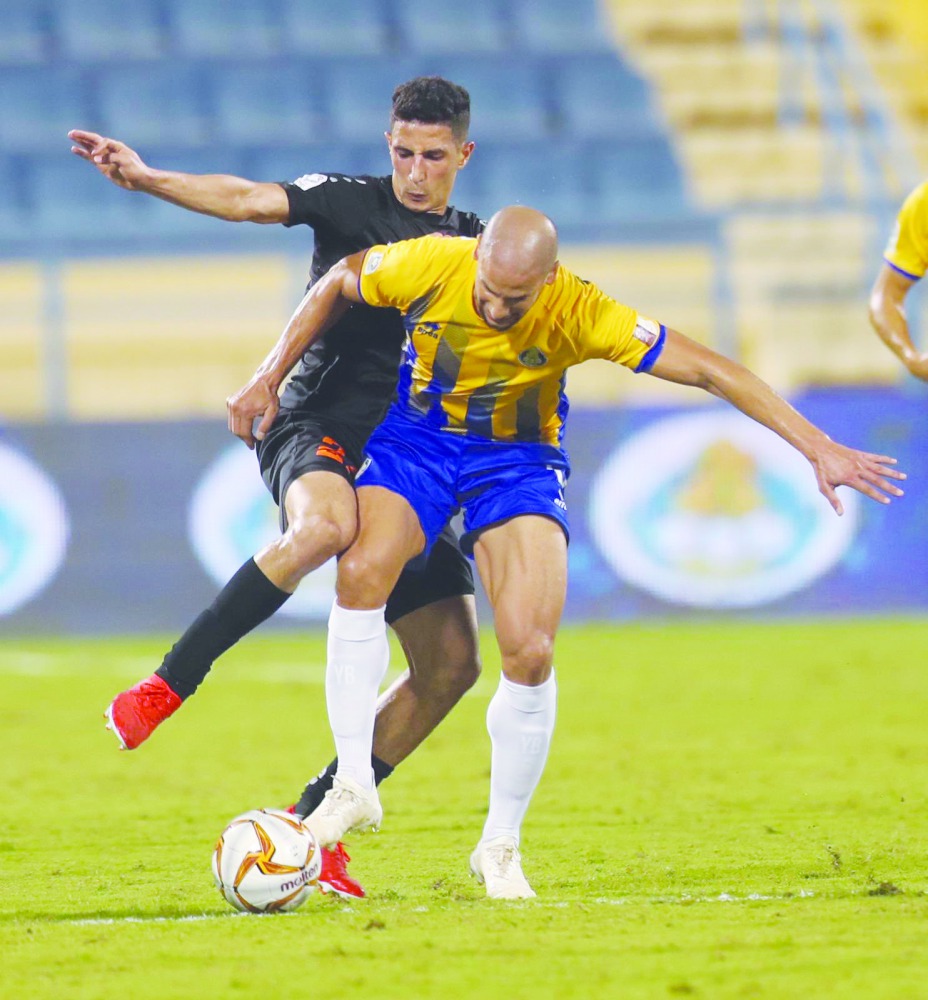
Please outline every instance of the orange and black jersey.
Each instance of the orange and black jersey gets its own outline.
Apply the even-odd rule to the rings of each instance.
[[[394,392],[405,335],[402,319],[397,309],[377,309],[358,303],[304,355],[282,395],[282,408],[317,413],[350,424],[366,436],[380,420]],[[308,288],[342,258],[375,244],[385,244],[437,233],[459,236],[477,236],[484,227],[478,216],[449,207],[443,214],[411,212],[394,195],[391,177],[351,176],[335,173],[313,173],[283,184],[290,204],[289,226],[304,224],[313,227],[316,241]]]

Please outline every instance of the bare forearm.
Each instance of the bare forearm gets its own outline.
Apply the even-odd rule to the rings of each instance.
[[[309,347],[319,339],[349,308],[350,302],[342,297],[338,281],[327,275],[306,294],[289,321],[277,343],[256,371],[254,378],[263,382],[276,394],[286,377]]]
[[[741,365],[723,358],[705,378],[703,386],[706,390],[723,399],[756,421],[772,430],[810,459],[827,436],[804,417],[766,383]]]
[[[870,323],[881,339],[900,360],[907,365],[918,358],[919,353],[913,344],[903,303],[891,302],[875,296],[870,302]]]
[[[231,175],[200,175],[150,169],[146,179],[137,185],[139,189],[181,207],[229,221],[249,221],[259,223],[272,223],[286,221],[288,210],[287,194],[278,185],[262,184]]]

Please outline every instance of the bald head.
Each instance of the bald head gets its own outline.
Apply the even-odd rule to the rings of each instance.
[[[536,301],[544,285],[554,282],[557,268],[557,231],[550,219],[541,212],[525,206],[509,206],[494,214],[480,239],[477,255],[478,264],[474,298],[477,311],[488,325],[495,329],[504,330],[514,326]]]

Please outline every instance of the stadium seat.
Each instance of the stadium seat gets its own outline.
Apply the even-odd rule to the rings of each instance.
[[[545,94],[543,66],[534,60],[502,60],[478,56],[470,58],[444,59],[419,58],[416,62],[416,73],[439,73],[467,88],[471,98],[471,137],[477,140],[506,139],[537,139],[549,132],[549,114]]]
[[[386,143],[345,143],[332,142],[277,149],[255,149],[248,154],[248,166],[249,176],[259,181],[291,181],[306,174],[320,173],[371,174],[377,176],[390,173],[390,163]]]
[[[73,156],[33,158],[29,165],[26,180],[31,211],[30,216],[36,235],[47,239],[83,242],[105,241],[113,237],[132,237],[144,231],[147,203],[152,200],[120,189],[103,178],[93,167]]]
[[[150,66],[132,66],[107,69],[100,74],[98,98],[103,124],[101,130],[134,146],[156,146],[163,145],[196,146],[204,144],[211,134],[201,73],[186,64],[166,61]]]
[[[121,0],[58,0],[54,6],[59,42],[62,53],[72,59],[88,62],[117,59],[156,58],[164,53],[164,39],[157,9],[151,0],[134,0],[131,4]]]
[[[605,223],[655,220],[663,223],[690,214],[692,210],[687,199],[683,177],[672,148],[665,137],[656,135],[651,138],[605,144],[594,141],[584,159],[590,171],[592,194],[596,207],[596,220]]]
[[[336,4],[328,0],[282,0],[283,47],[291,53],[331,56],[350,55],[374,55],[386,52],[389,45],[389,34],[384,15],[384,7],[380,0],[341,0]]]
[[[267,144],[302,144],[323,138],[328,128],[328,122],[322,106],[320,95],[305,64],[289,63],[250,65],[230,64],[213,68],[210,75],[218,137],[226,142],[244,145]]]
[[[610,28],[604,21],[601,12],[602,4],[594,0],[528,0],[508,0],[516,44],[538,53],[589,53],[612,50]]]
[[[334,133],[340,138],[348,140],[370,141],[389,129],[391,100],[395,87],[415,75],[411,62],[402,58],[360,58],[333,61],[324,71],[329,99],[329,107]]]
[[[66,132],[72,128],[92,125],[85,78],[80,71],[70,68],[44,67],[9,69],[0,74],[0,146],[7,152],[38,150],[68,151]]]
[[[481,193],[478,203],[479,212],[485,219],[507,204],[527,204],[548,214],[558,226],[581,224],[597,212],[599,208],[590,201],[585,191],[586,183],[583,160],[573,149],[552,145],[544,141],[521,143],[503,143],[478,147],[479,158],[467,170],[474,169],[478,176]]]
[[[257,57],[278,54],[281,50],[281,31],[269,0],[242,0],[232,3],[222,0],[169,0],[166,8],[175,50],[179,55],[197,57]]]
[[[34,0],[4,0],[2,14],[2,30],[0,30],[0,66],[10,66],[36,64],[46,60],[49,51],[50,33],[45,10]]]
[[[414,52],[435,53],[502,52],[508,45],[499,0],[469,0],[465,4],[458,0],[431,0],[426,7],[418,0],[395,0],[395,12],[401,48]]]
[[[560,127],[569,135],[580,137],[626,137],[630,134],[653,131],[660,120],[654,109],[650,88],[646,82],[631,70],[615,55],[603,55],[592,57],[569,57],[555,63],[551,84]]]
[[[0,247],[8,240],[25,233],[28,218],[20,185],[25,181],[25,171],[18,157],[5,155],[0,157],[0,189],[4,194],[0,201]]]

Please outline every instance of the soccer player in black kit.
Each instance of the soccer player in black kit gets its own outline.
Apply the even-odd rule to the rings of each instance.
[[[125,750],[137,747],[197,689],[216,658],[275,612],[290,597],[303,577],[351,545],[357,530],[357,506],[352,482],[366,441],[393,394],[405,334],[399,313],[361,305],[351,307],[304,357],[281,398],[279,415],[257,450],[262,475],[280,509],[282,535],[245,563],[175,644],[155,673],[117,696],[107,710],[108,723]],[[393,169],[388,177],[352,177],[335,173],[309,173],[290,183],[260,183],[225,175],[193,175],[152,169],[125,143],[80,130],[69,132],[74,151],[120,187],[148,193],[188,209],[232,221],[312,226],[316,239],[309,286],[341,258],[371,245],[436,234],[474,236],[483,228],[475,214],[459,212],[448,204],[457,171],[466,165],[475,145],[467,139],[471,104],[466,90],[440,77],[419,77],[395,88],[387,140]],[[371,767],[378,783],[425,739],[475,681],[480,670],[472,571],[449,529],[424,566],[408,568],[388,601],[386,617],[403,646],[410,669],[379,698]],[[363,889],[346,871],[347,856],[340,845],[326,855],[321,886],[342,895],[363,896]],[[335,761],[304,789],[293,811],[308,816],[332,789]]]

